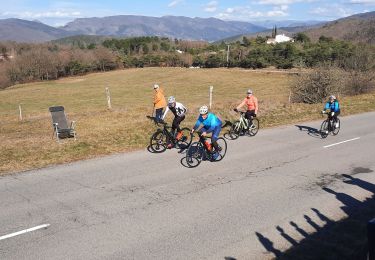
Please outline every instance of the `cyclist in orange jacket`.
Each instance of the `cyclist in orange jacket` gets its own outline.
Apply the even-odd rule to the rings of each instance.
[[[155,112],[155,119],[157,122],[161,122],[162,121],[163,111],[167,104],[166,103],[166,99],[165,99],[163,91],[158,84],[154,84],[153,88],[154,90],[154,103],[153,101]]]
[[[258,99],[253,95],[253,91],[250,89],[249,88],[247,92],[247,96],[242,102],[242,103],[237,106],[234,110],[236,112],[238,112],[238,108],[239,109],[244,106],[246,106],[246,109],[245,118],[247,118],[249,122],[249,125],[247,126],[251,127],[252,125],[252,117],[256,117],[256,116],[258,112]]]

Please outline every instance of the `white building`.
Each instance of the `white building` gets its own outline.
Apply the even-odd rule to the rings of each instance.
[[[276,35],[276,37],[274,38],[270,38],[267,40],[267,44],[273,44],[285,42],[294,42],[294,39],[289,37],[284,34],[280,35]]]

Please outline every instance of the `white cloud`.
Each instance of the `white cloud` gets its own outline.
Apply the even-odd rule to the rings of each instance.
[[[217,17],[218,18],[226,20],[237,20],[248,21],[254,19],[263,18],[267,18],[284,17],[290,15],[286,12],[288,8],[287,6],[283,6],[281,7],[274,7],[272,10],[268,11],[256,11],[249,7],[237,7],[227,8],[225,11],[218,14]]]
[[[350,0],[350,3],[355,4],[371,5],[375,5],[375,0]]]
[[[293,4],[299,2],[312,2],[317,0],[260,0],[258,1],[253,1],[258,4],[271,5],[286,5]]]
[[[174,7],[181,3],[182,2],[184,1],[182,0],[175,0],[171,2],[168,4],[168,7]]]
[[[4,12],[0,14],[0,16],[10,17],[23,18],[28,19],[49,18],[71,18],[78,17],[82,16],[81,12],[77,11],[73,11],[69,12],[65,11],[56,11],[36,12],[31,12],[27,11],[25,12]]]
[[[208,3],[207,3],[204,9],[204,11],[209,12],[216,12],[218,7],[218,2],[216,1],[212,1]]]
[[[318,15],[322,17],[331,18],[333,18],[332,19],[345,17],[353,15],[355,12],[352,10],[336,4],[332,4],[334,5],[328,5],[320,7],[318,7],[308,12],[311,14]]]
[[[289,7],[288,5],[281,5],[280,8],[280,10],[285,11],[287,11]]]

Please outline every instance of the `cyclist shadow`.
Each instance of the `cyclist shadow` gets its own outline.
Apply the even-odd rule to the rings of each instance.
[[[186,159],[186,157],[182,157],[184,158],[181,158],[180,162],[182,166],[183,166],[187,168],[192,168],[187,164]]]
[[[307,132],[308,135],[312,137],[319,138],[321,138],[320,130],[317,129],[312,127],[300,125],[295,125],[295,126],[300,129],[299,130],[303,132]]]
[[[152,150],[150,144],[147,148],[147,151],[151,153],[156,154],[161,153],[159,152],[154,152],[156,151]]]
[[[231,127],[233,123],[231,121],[227,120],[224,121],[226,122],[222,125],[222,129],[226,128],[224,127],[229,127],[229,128],[223,135],[224,138],[228,140],[233,140],[235,139],[231,137],[229,133]]]
[[[182,153],[184,153],[185,156],[180,160],[181,165],[187,168],[194,168],[196,167],[192,167],[187,164],[187,151],[189,150],[185,149]],[[196,152],[198,148],[193,147],[190,151],[191,153],[195,153]],[[202,160],[202,161],[206,161],[210,159],[204,154]]]

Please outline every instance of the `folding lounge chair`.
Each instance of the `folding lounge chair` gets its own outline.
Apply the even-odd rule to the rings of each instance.
[[[74,128],[75,126],[75,121],[71,121],[70,128],[68,125],[67,119],[64,111],[64,107],[62,106],[57,106],[53,107],[50,107],[49,110],[51,112],[52,120],[54,131],[54,135],[56,135],[57,142],[64,138],[69,138],[73,137],[75,141],[76,139],[76,132]]]

